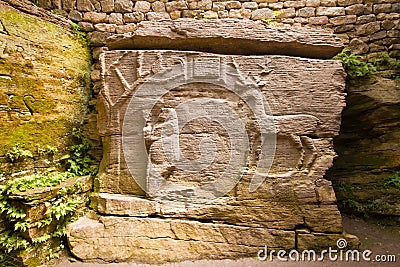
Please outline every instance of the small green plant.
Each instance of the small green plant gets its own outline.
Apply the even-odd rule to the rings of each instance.
[[[192,14],[194,19],[199,20],[199,19],[206,20],[208,19],[206,15],[205,14],[205,10],[201,10],[198,12],[194,12],[193,10]]]
[[[397,172],[396,172],[392,175],[387,178],[384,184],[386,186],[390,186],[394,187],[398,189],[400,189],[400,171],[399,171]]]
[[[18,161],[22,161],[28,158],[33,158],[33,155],[31,151],[21,148],[19,144],[17,142],[5,155],[6,159],[12,163],[14,163]]]
[[[71,22],[71,27],[73,31],[77,34],[78,38],[79,39],[84,43],[89,46],[90,46],[90,42],[87,40],[85,35],[81,30],[78,24],[77,24],[73,22]]]
[[[69,148],[70,154],[67,154],[62,157],[61,160],[67,160],[68,171],[76,175],[80,176],[94,174],[98,171],[92,168],[93,161],[91,157],[90,157],[88,153],[92,145],[89,139],[85,137],[80,129],[74,128],[72,131],[72,135],[79,144],[74,145]]]
[[[339,60],[342,62],[344,68],[351,79],[366,77],[376,72],[376,67],[372,64],[361,61],[361,56],[353,54],[352,54],[348,48],[346,48],[332,59]]]
[[[2,192],[9,195],[13,194],[17,192],[22,192],[31,189],[42,187],[56,186],[67,179],[76,176],[72,173],[68,172],[64,172],[60,173],[51,173],[43,175],[44,174],[36,174],[13,179],[9,181],[3,189]]]
[[[37,151],[38,155],[42,157],[43,156],[49,155],[50,156],[54,156],[58,151],[58,149],[57,148],[52,146],[47,145],[44,147],[37,146],[39,147],[37,147]]]
[[[274,12],[273,10],[273,14],[272,18],[266,18],[261,20],[264,24],[272,26],[275,26],[279,21],[278,17],[284,13],[284,10],[275,10]]]

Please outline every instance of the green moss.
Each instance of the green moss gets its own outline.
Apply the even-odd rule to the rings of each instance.
[[[0,74],[9,75],[10,79],[0,79],[0,144],[0,156],[4,155],[14,144],[18,143],[27,150],[36,151],[37,146],[49,145],[58,148],[61,152],[67,144],[67,136],[75,126],[83,121],[83,117],[86,112],[90,94],[90,77],[91,55],[88,45],[74,32],[36,17],[24,14],[11,10],[0,10],[0,19],[9,34],[1,37],[7,45],[3,53],[7,55],[0,58]]]
[[[70,130],[73,126],[70,122],[64,119],[58,119],[60,120],[47,121],[42,123],[38,122],[32,123],[13,123],[0,132],[0,138],[2,145],[0,148],[0,155],[4,155],[13,145],[17,143],[22,144],[25,149],[33,151],[36,151],[38,146],[44,146],[48,145],[56,147],[64,147],[67,143],[67,136],[70,132]]]

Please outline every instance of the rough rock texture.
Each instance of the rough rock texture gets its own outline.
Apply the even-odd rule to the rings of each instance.
[[[400,202],[400,190],[394,186],[385,185],[390,177],[399,172],[400,164],[400,84],[398,79],[389,79],[390,74],[382,72],[375,75],[368,80],[362,80],[348,85],[348,106],[344,109],[341,133],[335,140],[335,147],[339,155],[334,166],[327,174],[327,178],[333,181],[337,190],[337,195],[344,212],[381,215],[400,215]]]
[[[190,50],[228,54],[252,55],[263,54],[276,54],[309,57],[310,58],[331,58],[343,49],[340,39],[336,38],[332,33],[322,30],[307,28],[291,28],[287,27],[269,28],[260,22],[237,20],[226,20],[220,21],[210,20],[210,21],[187,19],[180,19],[171,21],[146,21],[139,23],[136,32],[119,36],[115,36],[107,40],[107,47],[111,49],[161,49]]]
[[[101,73],[100,98],[97,106],[99,131],[103,138],[104,154],[90,206],[103,216],[85,217],[68,227],[68,240],[72,253],[83,260],[162,262],[190,259],[254,256],[263,245],[276,248],[319,248],[329,245],[335,246],[336,239],[343,237],[341,220],[331,183],[322,178],[336,156],[331,143],[339,131],[341,112],[344,106],[344,90],[345,74],[339,61],[282,56],[228,55],[168,50],[106,50],[100,55]],[[323,35],[323,41],[303,38],[295,31],[254,27],[255,34],[248,32],[246,36],[261,36],[263,31],[273,38],[282,35],[308,41],[295,44],[299,47],[312,47],[322,43],[333,44],[332,49],[327,49],[328,54],[340,46],[335,39]],[[212,147],[206,139],[214,142],[215,152],[213,159],[205,168],[192,171],[185,169],[192,164],[171,158],[170,153],[175,147],[166,147],[165,138],[172,141],[176,136],[182,154],[193,162],[212,153]],[[244,155],[244,161],[233,168],[241,173],[241,179],[221,195],[217,183],[224,172],[229,170],[233,156]],[[275,154],[268,173],[261,173],[263,181],[251,190],[256,172],[262,153],[272,148]],[[194,115],[198,109],[205,112],[189,121],[173,135],[182,110]],[[249,146],[237,149],[235,143],[243,143],[239,135],[231,135],[230,125],[243,129],[248,135]],[[261,94],[269,105],[261,109],[267,116],[258,121]],[[135,37],[109,43],[136,46]],[[160,29],[159,35],[172,34],[169,26]],[[158,37],[147,37],[148,42],[156,47]],[[253,84],[252,90],[239,85],[244,81]],[[235,32],[232,37],[239,39],[245,35]],[[173,37],[184,39],[181,31]],[[271,141],[266,149],[265,137]],[[200,106],[195,106],[196,101],[203,101]],[[222,27],[221,32],[231,32]],[[200,195],[197,188],[204,188]],[[185,36],[193,36],[193,31]],[[149,36],[157,35],[150,31]]]
[[[91,56],[86,44],[69,30],[47,21],[48,16],[55,20],[57,19],[44,10],[34,11],[39,8],[34,6],[30,13],[43,17],[43,19],[19,12],[0,1],[0,153],[2,157],[11,147],[18,143],[24,148],[36,152],[38,146],[43,147],[47,145],[62,149],[66,143],[67,135],[75,123],[79,123],[83,120],[83,116],[87,111],[87,105],[89,97],[89,85]],[[59,24],[63,24],[65,20],[60,20]],[[29,5],[24,8],[28,10]]]

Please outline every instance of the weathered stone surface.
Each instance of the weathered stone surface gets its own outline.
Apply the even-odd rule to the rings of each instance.
[[[159,203],[141,198],[113,194],[100,193],[98,194],[92,195],[91,200],[90,207],[102,214],[120,215],[140,217],[146,217],[160,213],[160,203]]]
[[[356,249],[359,247],[360,243],[357,237],[350,234],[341,235],[333,234],[327,234],[319,233],[321,234],[316,234],[298,233],[297,236],[298,244],[298,248],[300,251],[313,249],[314,250],[321,251],[330,247],[333,250],[338,250],[342,249],[345,250]],[[339,239],[345,239],[347,243],[346,247],[338,248],[337,243]],[[315,247],[315,244],[319,244],[318,247]]]
[[[84,21],[86,21],[94,23],[102,23],[107,22],[107,15],[106,13],[90,12],[85,12],[83,18]]]
[[[331,23],[335,26],[346,24],[350,24],[355,23],[357,19],[356,15],[348,15],[346,16],[341,16],[332,18],[328,21]]]
[[[284,7],[287,8],[300,8],[305,6],[305,2],[304,0],[300,0],[298,1],[285,1],[284,3]]]
[[[370,35],[380,30],[380,22],[376,21],[377,22],[372,22],[365,24],[360,25],[356,27],[356,31],[357,35],[363,36]]]
[[[252,16],[250,17],[254,20],[262,20],[274,18],[275,16],[272,10],[268,8],[262,8],[260,9],[259,9],[252,11]]]
[[[82,218],[67,227],[69,245],[73,254],[82,259],[91,260],[99,259],[106,261],[131,261],[153,263],[159,263],[179,261],[186,259],[214,259],[256,256],[259,248],[267,244],[269,248],[290,249],[294,248],[295,231],[289,231],[269,229],[258,227],[245,227],[223,224],[171,219],[165,220],[153,218],[115,217],[101,217],[97,220]]]
[[[339,155],[332,170],[328,172],[327,177],[334,182],[338,199],[342,209],[351,212],[361,212],[355,208],[345,204],[344,200],[351,199],[358,203],[358,209],[363,209],[363,213],[384,215],[382,214],[400,215],[398,201],[400,192],[394,188],[383,186],[386,179],[395,173],[400,163],[400,146],[398,141],[400,134],[399,128],[400,116],[400,105],[399,82],[395,80],[386,78],[384,73],[378,74],[370,79],[352,84],[348,87],[348,106],[344,109],[343,118],[342,133],[334,143]]]
[[[225,8],[229,10],[230,9],[237,9],[241,8],[241,3],[238,1],[228,1],[227,3],[226,1]]]
[[[316,15],[319,16],[340,16],[345,15],[345,11],[344,7],[317,7],[316,11]]]
[[[341,6],[348,6],[356,4],[362,4],[363,2],[363,0],[338,0],[338,5]]]
[[[311,7],[304,7],[306,8],[302,8],[298,10],[298,16],[303,17],[311,17],[315,16],[315,8]]]
[[[115,0],[114,4],[114,8],[115,12],[122,13],[128,13],[133,11],[133,2],[130,0]]]
[[[100,0],[101,7],[101,11],[103,12],[110,13],[108,12],[113,12],[114,10],[114,0]]]
[[[340,62],[277,56],[232,56],[192,52],[168,51],[106,51],[101,57],[103,87],[99,104],[99,128],[104,138],[104,155],[101,172],[97,179],[99,193],[92,197],[91,207],[103,214],[142,217],[146,218],[101,217],[99,221],[81,222],[70,226],[69,241],[75,255],[84,259],[129,260],[150,261],[149,240],[172,238],[177,250],[190,240],[192,248],[196,247],[197,256],[186,253],[180,259],[196,259],[210,256],[207,251],[224,244],[218,233],[229,233],[228,244],[241,244],[231,252],[233,257],[253,254],[252,246],[259,246],[259,239],[247,237],[247,229],[268,243],[270,230],[290,234],[287,238],[277,234],[284,244],[294,244],[295,229],[301,224],[310,234],[328,232],[341,236],[342,228],[340,215],[335,204],[335,196],[330,183],[322,178],[327,169],[331,167],[335,156],[331,137],[337,135],[341,111],[344,101],[344,76]],[[274,162],[264,183],[254,192],[248,191],[257,161],[257,148],[250,149],[248,170],[237,185],[223,197],[214,202],[198,206],[188,203],[179,206],[179,192],[158,190],[154,191],[152,173],[157,169],[170,182],[180,186],[195,185],[223,172],[229,159],[229,153],[218,153],[214,163],[203,172],[187,174],[171,165],[163,153],[160,132],[171,109],[181,102],[189,101],[193,96],[220,99],[238,113],[249,129],[257,129],[246,106],[238,107],[239,100],[238,96],[215,85],[186,84],[163,94],[162,106],[155,106],[158,113],[150,117],[159,118],[155,121],[148,120],[142,131],[144,140],[148,147],[150,163],[142,162],[141,166],[153,166],[147,170],[146,186],[150,199],[146,199],[138,187],[142,180],[134,181],[128,172],[122,152],[120,137],[125,111],[135,89],[115,87],[123,81],[138,87],[147,73],[158,73],[161,67],[170,69],[175,61],[186,66],[201,59],[212,59],[206,68],[217,67],[210,64],[216,60],[235,66],[242,73],[249,73],[267,99],[274,117],[277,139]],[[182,152],[191,151],[192,157],[199,153],[191,149],[199,143],[196,135],[200,133],[204,136],[211,133],[221,151],[227,151],[227,136],[219,125],[200,120],[186,125],[182,132]],[[118,254],[112,249],[111,257],[104,258],[95,248],[104,238],[120,245]],[[166,255],[170,244],[167,240],[158,246],[159,253]],[[257,130],[252,130],[250,142],[257,145]],[[223,222],[226,228],[220,229],[218,224],[199,223],[205,221]],[[162,256],[157,261],[178,260],[173,256]],[[132,240],[141,240],[142,249],[134,249],[136,243]],[[200,222],[190,222],[190,227],[180,217]],[[199,249],[196,242],[209,240]],[[231,257],[224,254],[214,253],[215,257]],[[238,227],[243,230],[240,237],[235,232]],[[90,241],[85,237],[97,233]],[[122,236],[118,234],[119,229],[125,229]],[[324,88],[323,93],[313,88]],[[304,95],[313,102],[304,101]],[[112,230],[107,225],[117,225]],[[143,229],[147,234],[139,234]],[[288,95],[287,87],[292,91]],[[135,196],[119,195],[121,193]],[[173,235],[168,232],[172,228]]]
[[[153,21],[166,20],[171,19],[169,14],[164,12],[150,12],[146,14],[146,16],[149,21]]]
[[[69,31],[70,23],[63,23],[68,20],[62,18],[58,19],[53,15],[28,3],[24,8],[37,16],[25,14],[14,9],[0,1],[0,19],[1,23],[0,54],[0,158],[19,142],[21,148],[36,152],[39,147],[52,146],[62,151],[69,142],[68,136],[74,124],[82,121],[87,111],[87,105],[89,97],[89,85],[84,75],[90,73],[90,50]],[[0,165],[0,169],[5,173],[13,164],[7,164],[3,159]],[[28,171],[35,166],[26,167],[22,166],[21,170]],[[58,21],[58,25],[48,21]]]
[[[276,53],[290,55],[302,56],[314,58],[331,58],[343,48],[341,42],[330,33],[326,31],[314,29],[296,28],[266,28],[263,23],[259,22],[234,20],[214,21],[210,20],[208,21],[188,19],[179,19],[172,21],[154,22],[144,21],[140,23],[134,35],[130,36],[119,36],[109,39],[107,46],[111,49],[121,49],[136,48],[149,49],[153,48],[172,49],[193,50],[192,46],[195,44],[197,50],[208,52],[226,53],[233,54],[271,54]],[[191,29],[210,29],[208,30],[194,31]],[[229,44],[228,46],[226,40],[229,37]],[[209,46],[212,39],[213,46]],[[157,41],[152,42],[150,38]]]
[[[77,10],[80,11],[85,11],[83,12],[90,11],[94,11],[95,9],[91,2],[88,0],[77,0]]]
[[[123,16],[124,22],[126,23],[139,22],[144,20],[145,19],[145,15],[141,12],[135,11],[136,12],[129,13],[125,13]]]
[[[150,11],[151,5],[149,2],[145,1],[138,1],[135,3],[134,10],[136,11],[143,12],[145,13]]]

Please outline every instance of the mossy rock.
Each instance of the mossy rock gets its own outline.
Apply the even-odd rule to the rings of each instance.
[[[78,35],[65,28],[37,17],[25,14],[3,4],[0,4],[0,68],[0,157],[4,156],[7,151],[17,143],[25,149],[35,152],[38,146],[43,147],[48,145],[62,151],[68,144],[69,134],[74,126],[82,122],[87,111],[88,103],[90,96],[90,76],[91,56],[89,46]]]

